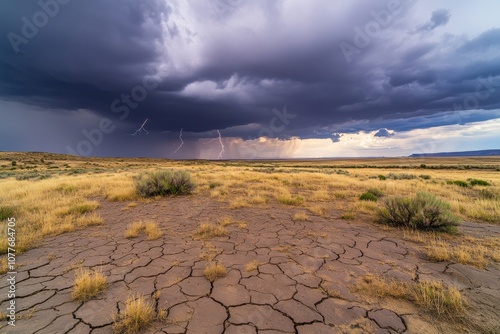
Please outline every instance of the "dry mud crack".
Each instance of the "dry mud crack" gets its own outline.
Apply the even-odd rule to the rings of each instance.
[[[12,328],[3,323],[0,332],[17,333],[112,333],[112,315],[123,309],[126,298],[132,293],[143,294],[154,302],[156,310],[166,309],[166,319],[154,322],[145,333],[299,333],[303,334],[326,333],[438,333],[443,327],[421,316],[411,303],[402,301],[381,301],[351,292],[351,288],[361,276],[366,274],[383,275],[404,281],[414,279],[415,275],[444,281],[459,287],[476,307],[476,313],[492,326],[500,326],[496,319],[500,313],[499,267],[490,267],[485,270],[449,263],[431,263],[425,260],[416,246],[370,224],[317,217],[311,217],[310,221],[292,221],[293,211],[278,207],[226,210],[223,204],[198,196],[164,199],[125,210],[123,203],[102,202],[99,211],[104,220],[103,225],[50,238],[37,248],[26,252],[17,259],[21,265],[17,275],[17,311],[20,318]],[[76,265],[101,269],[108,279],[108,288],[102,296],[84,303],[72,301],[71,295]],[[193,233],[200,223],[219,220],[225,214],[247,225],[228,225],[228,235],[204,241],[193,239]],[[142,235],[134,239],[127,239],[123,236],[128,223],[141,219],[156,220],[165,234],[159,239],[150,242]],[[227,267],[227,276],[210,283],[202,274],[207,262],[199,255],[208,248],[216,249],[214,260]],[[500,227],[476,224],[463,227],[496,235],[500,235]],[[3,274],[0,292],[2,310],[6,310],[7,282]],[[245,265],[257,260],[257,269],[248,271]]]

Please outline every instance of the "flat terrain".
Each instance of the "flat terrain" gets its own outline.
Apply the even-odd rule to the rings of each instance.
[[[7,210],[17,219],[18,247],[16,285],[17,320],[15,328],[2,321],[0,333],[112,333],[116,314],[124,313],[126,297],[142,295],[153,305],[156,318],[143,333],[500,333],[500,327],[500,221],[499,212],[500,158],[424,159],[383,159],[300,161],[217,162],[199,161],[181,162],[141,159],[77,159],[65,156],[36,154],[0,153],[4,176],[0,181],[0,209]],[[453,212],[462,219],[458,234],[416,232],[374,224],[374,218],[385,197],[398,195],[411,196],[418,191],[431,192],[449,201]],[[142,199],[135,194],[133,177],[142,171],[164,168],[189,170],[198,188],[189,196]],[[443,314],[420,303],[411,296],[394,294],[395,287],[419,285],[423,282],[436,282],[458,290],[466,304],[462,314]],[[99,270],[107,279],[107,289],[86,302],[72,300],[76,273],[81,268]],[[136,238],[125,237],[130,224],[141,221],[154,223],[162,233],[152,239],[142,231]],[[359,195],[373,186],[385,194],[378,202],[359,201]],[[207,279],[206,268],[214,264],[224,266],[226,274],[213,280]],[[6,314],[8,284],[3,273],[0,288],[1,311]],[[461,187],[447,181],[485,179],[491,185]],[[198,233],[204,224],[220,228],[219,236]],[[444,251],[440,258],[434,253],[438,249]]]

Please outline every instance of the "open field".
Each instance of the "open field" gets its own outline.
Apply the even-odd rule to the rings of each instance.
[[[146,323],[140,333],[438,333],[498,333],[500,309],[500,157],[355,159],[279,161],[169,161],[157,159],[124,159],[84,158],[40,153],[0,153],[0,217],[2,224],[0,251],[5,255],[8,246],[7,217],[16,217],[17,277],[17,323],[14,332],[2,321],[2,331],[13,333],[113,333],[127,326],[128,316],[144,306]],[[462,222],[455,234],[408,230],[374,223],[376,216],[385,199],[395,196],[412,196],[421,191],[433,194],[449,203],[452,211]],[[184,196],[141,198],[137,195],[134,180],[141,172],[162,169],[187,170],[196,186],[192,194]],[[74,300],[75,278],[83,273],[85,285],[93,288],[93,273],[99,273],[100,282],[96,296]],[[6,257],[2,255],[1,313],[7,313]],[[374,201],[358,199],[367,191],[378,193]]]

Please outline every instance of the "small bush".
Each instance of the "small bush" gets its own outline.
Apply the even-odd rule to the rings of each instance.
[[[386,200],[384,204],[385,207],[378,211],[378,222],[394,226],[402,226],[414,229],[431,230],[442,230],[448,232],[454,232],[458,219],[450,213],[450,205],[446,202],[433,196],[435,195],[419,192],[414,198],[398,197],[393,197]]]
[[[377,196],[370,192],[365,192],[358,198],[361,200],[368,201],[372,201],[376,202],[377,200]]]
[[[378,178],[381,180],[386,180],[387,179],[385,175],[378,175]]]
[[[484,186],[488,186],[492,185],[488,182],[484,180],[476,179],[470,179],[468,180],[471,186],[477,186],[475,185]]]
[[[420,178],[426,180],[427,180],[431,179],[431,175],[420,175]]]
[[[447,184],[455,185],[466,188],[467,186],[468,188],[468,183],[464,181],[458,180],[455,180],[451,181],[447,181]]]
[[[16,161],[12,161],[11,164],[13,166],[17,166],[17,162]]]
[[[175,170],[176,171],[168,170],[163,170],[165,171],[151,172],[141,174],[136,180],[136,189],[139,196],[144,197],[164,196],[171,195],[182,195],[191,193],[195,187],[188,172]]]

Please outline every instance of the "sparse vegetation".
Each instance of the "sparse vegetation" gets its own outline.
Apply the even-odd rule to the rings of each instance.
[[[226,230],[223,226],[214,224],[206,223],[202,223],[195,232],[195,236],[199,237],[199,238],[204,240],[207,239],[214,237],[218,237],[227,235],[227,231]]]
[[[301,211],[296,213],[295,213],[293,217],[293,220],[298,221],[305,221],[309,220],[308,214],[303,211]]]
[[[249,262],[245,265],[245,271],[250,272],[258,269],[259,265],[260,265],[259,261],[255,260],[253,260]]]
[[[389,280],[382,277],[371,275],[367,275],[360,278],[352,290],[356,292],[360,291],[370,294],[379,298],[389,297],[399,299],[406,299],[413,302],[427,313],[438,318],[455,318],[465,314],[466,303],[462,295],[458,289],[452,286],[445,286],[442,282],[438,281],[403,282],[395,280]]]
[[[488,182],[484,180],[476,179],[468,179],[469,182],[471,186],[478,186],[476,185],[483,186],[488,186],[492,185]]]
[[[86,301],[104,292],[107,286],[107,278],[99,271],[92,271],[87,268],[80,268],[76,273],[75,281],[73,290],[72,295],[73,300],[82,301]]]
[[[213,282],[218,278],[225,277],[227,273],[225,266],[216,262],[210,262],[205,268],[203,273],[206,278],[211,282]]]
[[[137,221],[132,223],[127,226],[125,233],[125,238],[133,238],[138,237],[141,231],[144,231],[147,236],[147,240],[155,240],[161,237],[164,234],[158,226],[156,222],[150,221],[144,221],[140,220],[142,221]]]
[[[113,332],[117,334],[132,334],[143,333],[146,328],[155,320],[155,314],[153,305],[142,296],[137,296],[132,296],[128,298],[125,304],[125,309],[120,313],[114,316]]]
[[[136,180],[136,189],[139,196],[144,197],[166,196],[171,195],[183,195],[191,193],[195,187],[188,172],[179,170],[162,170],[164,171],[149,172],[139,175]]]
[[[394,226],[403,226],[409,228],[427,230],[440,230],[448,232],[454,232],[458,219],[451,213],[449,204],[443,200],[439,199],[432,194],[419,192],[414,198],[400,197],[392,197],[387,199],[384,203],[384,207],[378,211],[378,222]]]
[[[378,200],[377,197],[377,196],[370,192],[366,192],[361,195],[360,195],[359,199],[363,201],[372,201],[376,202]]]
[[[457,180],[452,180],[447,181],[447,184],[454,185],[456,185],[460,187],[466,188],[470,185],[465,181]]]

